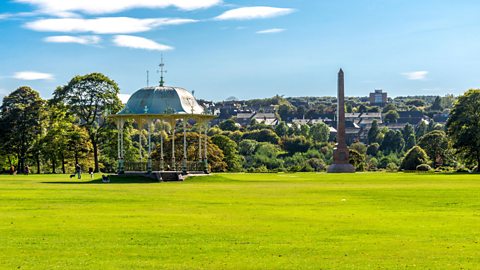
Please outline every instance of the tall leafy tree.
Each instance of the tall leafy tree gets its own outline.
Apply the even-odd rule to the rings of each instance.
[[[400,131],[388,130],[388,132],[386,133],[381,145],[380,150],[386,153],[390,153],[394,152],[398,153],[402,151],[405,145],[405,141],[404,140],[401,132]]]
[[[480,168],[480,89],[471,89],[463,95],[459,97],[452,110],[446,126],[448,135],[452,140],[454,148],[460,153],[464,155],[467,161],[477,163],[477,169]]]
[[[434,168],[444,163],[448,157],[449,150],[450,148],[448,139],[444,131],[435,130],[435,131],[430,132],[420,138],[418,145],[423,148],[429,157],[433,164]]]
[[[396,123],[399,118],[399,116],[398,112],[394,110],[391,110],[387,112],[384,117],[386,123]]]
[[[104,112],[109,112],[114,113],[120,110],[122,103],[118,97],[119,89],[117,83],[100,73],[93,73],[87,75],[74,77],[66,86],[57,88],[54,94],[55,100],[64,102],[72,113],[80,119],[80,126],[85,127],[89,135],[93,147],[95,171],[99,172],[99,140],[104,128],[112,128],[112,125],[108,125],[107,121],[104,116]]]
[[[407,123],[402,132],[405,143],[405,149],[408,150],[415,146],[416,144],[416,140],[414,127],[411,124]]]
[[[320,122],[313,125],[310,130],[310,134],[315,142],[327,142],[330,136],[330,128],[324,122]]]
[[[368,143],[371,144],[377,142],[378,136],[380,133],[380,131],[377,120],[374,120],[370,129],[368,132]]]
[[[223,151],[228,168],[229,171],[240,171],[242,168],[242,161],[238,151],[238,146],[235,141],[231,140],[229,137],[222,135],[216,135],[211,138],[212,142],[216,145]]]
[[[40,131],[40,124],[41,112],[45,101],[41,99],[38,92],[26,86],[19,88],[4,98],[1,108],[0,129],[3,131],[0,140],[5,150],[9,153],[14,153],[18,159],[18,171],[22,173],[26,163],[26,159],[33,147]]]

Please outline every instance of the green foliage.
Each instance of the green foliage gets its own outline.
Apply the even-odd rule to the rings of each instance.
[[[286,123],[283,121],[282,121],[275,127],[275,131],[276,133],[279,137],[283,137],[286,136],[288,131],[288,127]]]
[[[474,89],[468,91],[463,95],[459,97],[452,110],[446,126],[448,135],[451,139],[453,143],[453,147],[466,158],[465,159],[471,167],[475,163],[479,169],[480,167],[480,135],[480,89],[472,90]]]
[[[368,143],[370,144],[378,142],[378,138],[380,131],[377,120],[374,120],[370,129],[368,132]]]
[[[364,144],[360,142],[356,142],[350,145],[350,149],[352,149],[356,151],[362,155],[365,155],[367,151],[367,146]]]
[[[390,162],[392,163],[388,163],[385,168],[387,170],[385,171],[392,172],[397,172],[398,170],[398,165],[396,163]]]
[[[93,148],[95,166],[94,170],[98,172],[100,167],[99,162],[99,150],[102,146],[97,144],[103,132],[109,132],[107,128],[111,128],[111,122],[105,119],[106,112],[113,113],[117,112],[122,108],[122,103],[118,97],[119,91],[118,84],[106,76],[100,73],[92,73],[82,76],[76,76],[65,86],[57,88],[54,93],[54,101],[57,103],[66,104],[71,113],[80,119],[80,125],[86,129],[89,135]]]
[[[288,137],[283,140],[282,143],[283,149],[287,151],[291,154],[297,153],[300,152],[306,152],[312,145],[309,140],[308,140],[303,136],[291,136],[293,137]]]
[[[366,154],[370,156],[376,156],[379,150],[380,146],[378,143],[374,143],[372,144],[371,144],[367,147]]]
[[[239,153],[244,156],[249,156],[254,154],[257,147],[258,146],[258,142],[254,140],[244,139],[246,140],[242,140],[239,145]]]
[[[312,138],[315,142],[327,142],[330,136],[330,129],[328,125],[323,122],[321,122],[314,124],[310,129],[310,134]]]
[[[434,169],[445,163],[449,157],[448,157],[451,153],[449,142],[445,132],[436,130],[428,133],[420,138],[418,145],[423,149],[425,149],[425,151],[432,161]]]
[[[2,105],[0,108],[1,113],[0,120],[0,142],[4,151],[15,155],[18,162],[17,168],[19,172],[23,172],[28,155],[32,152],[36,140],[40,136],[41,128],[40,124],[44,101],[40,98],[39,93],[29,87],[24,86],[19,88],[8,95],[4,97]]]
[[[242,139],[247,139],[254,140],[258,142],[266,142],[274,144],[279,144],[280,138],[275,132],[270,129],[263,129],[261,130],[257,130],[245,132]]]
[[[389,110],[384,116],[385,123],[396,123],[399,118],[399,116],[398,112],[394,110]]]
[[[425,172],[432,171],[432,168],[427,164],[421,164],[422,165],[418,165],[416,168],[417,171],[421,171]]]
[[[242,170],[242,160],[238,153],[237,147],[238,148],[237,144],[232,140],[226,136],[222,135],[216,135],[211,138],[212,142],[218,146],[223,152],[224,156],[224,159],[227,164],[227,169],[230,171],[235,171],[237,172]]]
[[[440,96],[437,96],[434,102],[430,108],[431,111],[442,111],[443,109],[442,104],[442,100]]]
[[[353,149],[350,149],[349,152],[349,163],[353,165],[355,167],[356,171],[364,171],[366,166],[365,159],[365,155],[364,155]]]
[[[424,150],[420,147],[416,146],[408,150],[403,159],[401,164],[400,169],[405,170],[416,170],[417,166],[421,165],[422,164],[428,164],[429,162],[428,156]]]
[[[236,122],[232,119],[228,119],[224,121],[223,121],[219,124],[219,128],[225,131],[235,131],[239,130],[239,127],[238,127]]]
[[[385,153],[393,153],[391,152],[397,153],[401,152],[403,150],[405,143],[403,139],[402,133],[400,131],[388,130],[383,139],[380,149],[382,151]]]

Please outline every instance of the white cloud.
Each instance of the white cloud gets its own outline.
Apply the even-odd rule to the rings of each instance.
[[[273,29],[268,29],[255,32],[258,34],[271,34],[284,32],[287,29],[279,28],[271,28]]]
[[[54,78],[54,76],[53,75],[48,73],[44,73],[32,71],[24,71],[20,72],[16,72],[13,76],[13,78],[20,80],[32,81],[37,80],[53,80]]]
[[[289,8],[281,8],[262,6],[255,6],[253,7],[245,7],[229,10],[220,15],[214,18],[217,20],[243,20],[260,19],[271,18],[286,15],[291,13],[296,10]]]
[[[7,19],[11,17],[13,15],[8,13],[2,13],[4,14],[0,14],[0,20]]]
[[[118,35],[114,37],[113,41],[115,45],[121,47],[125,47],[137,49],[153,50],[158,51],[164,51],[173,50],[174,48],[166,45],[160,44],[152,40],[145,38],[136,36],[122,35]]]
[[[44,38],[45,43],[46,42],[53,43],[73,43],[87,45],[94,44],[98,44],[101,40],[102,39],[98,36],[51,36]]]
[[[401,74],[406,77],[409,80],[422,80],[426,79],[426,78],[429,73],[428,71],[416,71],[412,72],[406,72]]]
[[[26,23],[24,26],[29,29],[36,31],[49,32],[65,32],[72,33],[85,32],[90,32],[98,34],[122,34],[143,32],[151,30],[157,27],[172,25],[177,25],[198,22],[195,20],[190,19],[168,18],[161,18],[141,19],[126,17],[103,17],[93,19],[71,18],[42,19]]]
[[[14,0],[15,2],[29,4],[35,6],[40,12],[52,15],[60,16],[64,17],[73,15],[77,12],[89,14],[111,14],[137,8],[150,8],[148,9],[174,7],[184,10],[192,10],[212,7],[221,3],[221,0]]]
[[[118,96],[122,103],[125,104],[127,103],[131,95],[129,94],[118,94]]]

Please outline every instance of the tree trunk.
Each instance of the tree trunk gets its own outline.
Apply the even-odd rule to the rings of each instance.
[[[98,173],[99,172],[99,168],[98,153],[98,148],[96,139],[93,138],[92,141],[94,156],[94,161],[95,165],[94,172]]]
[[[75,165],[80,163],[79,162],[78,150],[76,150],[75,153],[74,157],[75,159]]]
[[[63,151],[61,155],[62,163],[62,173],[64,174],[66,173],[65,166],[65,159]]]
[[[477,157],[477,167],[476,171],[479,172],[480,172],[480,152],[478,152]]]
[[[24,173],[25,161],[25,157],[22,156],[19,161],[19,164],[17,169],[17,173]]]
[[[56,163],[55,158],[53,158],[51,159],[52,163],[52,173],[55,174],[56,174]]]
[[[41,167],[40,158],[39,154],[36,155],[37,170],[37,174],[40,174],[41,169],[39,168]]]

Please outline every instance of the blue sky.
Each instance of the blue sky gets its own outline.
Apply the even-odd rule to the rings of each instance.
[[[470,88],[480,88],[479,64],[480,60],[480,2],[472,0],[334,0],[247,0],[241,1],[213,0],[0,0],[0,95],[4,95],[23,85],[30,85],[48,99],[56,86],[66,84],[74,75],[100,71],[117,82],[123,94],[129,94],[146,85],[146,70],[150,70],[151,85],[158,81],[157,66],[163,53],[168,71],[166,77],[167,85],[181,86],[194,91],[197,97],[216,100],[222,100],[228,97],[249,98],[269,97],[278,94],[288,96],[315,96],[336,95],[336,73],[341,66],[346,72],[346,95],[365,96],[375,88],[385,89],[391,96],[404,95],[461,93]]]

